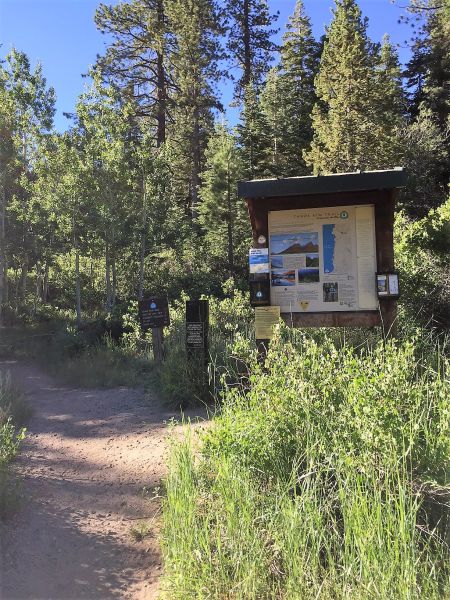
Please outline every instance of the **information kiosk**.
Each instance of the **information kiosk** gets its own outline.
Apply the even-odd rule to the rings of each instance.
[[[281,317],[292,326],[383,326],[386,332],[390,331],[396,316],[396,300],[399,294],[399,282],[394,267],[393,232],[395,200],[397,189],[405,184],[405,175],[402,167],[390,170],[247,181],[238,183],[239,195],[246,199],[253,232],[253,247],[249,254],[251,299],[254,306],[275,306],[280,308]]]

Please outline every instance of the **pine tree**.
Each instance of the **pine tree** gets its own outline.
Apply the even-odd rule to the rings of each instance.
[[[445,135],[441,130],[436,115],[422,103],[418,116],[412,123],[404,124],[401,131],[400,142],[404,150],[403,155],[403,162],[408,174],[406,187],[400,191],[399,202],[400,208],[404,209],[407,215],[415,219],[425,217],[430,209],[434,209],[440,206],[448,196],[448,188],[441,175],[448,167],[448,145]]]
[[[97,58],[97,67],[108,82],[121,89],[128,101],[133,99],[137,106],[137,115],[150,119],[150,126],[155,132],[156,144],[159,148],[166,138],[166,126],[170,104],[170,93],[173,88],[173,83],[168,74],[168,64],[171,46],[171,37],[168,27],[164,0],[133,0],[112,6],[100,4],[95,14],[95,22],[100,31],[112,37],[113,41],[107,49],[105,56]]]
[[[374,83],[374,97],[377,101],[373,103],[374,119],[378,127],[373,131],[378,132],[375,142],[375,158],[377,162],[376,166],[383,167],[393,167],[400,159],[403,152],[399,138],[399,134],[404,122],[407,104],[402,85],[401,69],[397,53],[388,36],[384,36],[380,53],[375,55],[376,61]]]
[[[199,209],[199,221],[204,229],[210,255],[214,257],[219,267],[225,263],[230,276],[235,276],[237,265],[242,267],[243,259],[248,247],[249,235],[249,228],[245,205],[243,200],[237,196],[237,181],[242,178],[242,163],[235,139],[227,130],[225,126],[216,126],[216,132],[210,137],[206,153],[206,166],[202,176],[203,184],[200,191],[201,203]]]
[[[440,2],[436,0],[424,0],[420,3],[415,0],[411,0],[409,10],[422,24],[413,40],[413,55],[407,66],[405,74],[407,78],[407,86],[410,91],[409,98],[409,114],[416,119],[414,125],[415,129],[423,124],[423,114],[427,114],[427,123],[431,117],[433,127],[437,125],[443,138],[448,138],[450,131],[450,5],[448,1]],[[430,181],[430,188],[435,189],[444,189],[444,195],[440,195],[442,203],[445,198],[445,191],[450,181],[450,148],[448,144],[445,161],[437,158],[434,170],[434,180]]]
[[[273,174],[277,176],[295,176],[307,174],[308,170],[303,159],[302,152],[308,148],[312,138],[311,113],[315,101],[314,80],[318,67],[320,46],[313,38],[309,19],[305,13],[302,0],[297,0],[294,12],[289,21],[281,49],[281,64],[269,72],[261,97],[262,108],[271,127],[272,149],[272,162]]]
[[[318,100],[313,109],[313,126],[314,134],[310,152],[304,153],[305,161],[313,167],[315,173],[328,172],[343,172],[361,169],[385,168],[392,167],[391,163],[396,132],[392,128],[392,118],[382,114],[378,108],[383,92],[380,83],[383,79],[377,69],[381,63],[378,48],[372,44],[367,35],[367,20],[362,18],[360,9],[354,0],[336,0],[333,21],[328,29],[319,71],[315,83]],[[381,69],[384,79],[392,77],[391,68]],[[389,110],[395,113],[398,108],[394,106]]]
[[[270,27],[278,19],[278,14],[270,15],[267,0],[227,0],[225,7],[225,12],[228,18],[228,40],[227,47],[233,61],[242,73],[237,81],[235,89],[235,98],[239,101],[244,100],[245,90],[251,83],[259,90],[265,75],[273,59],[273,53],[277,48],[275,43],[271,41],[271,37],[277,30]]]
[[[245,90],[243,109],[241,115],[241,123],[237,127],[239,141],[242,151],[242,155],[244,175],[247,179],[262,178],[272,176],[270,128],[262,109],[254,87],[250,84]]]
[[[288,125],[289,111],[284,93],[285,91],[278,67],[274,67],[268,72],[260,98],[261,118],[267,123],[268,129],[264,132],[268,140],[269,145],[268,152],[268,165],[269,175],[273,177],[280,177],[285,175],[290,157],[286,145],[286,129],[290,126]],[[295,161],[295,153],[293,158]]]
[[[418,2],[411,0],[409,12],[422,22],[412,42],[413,55],[407,66],[405,74],[407,79],[407,87],[411,90],[410,97],[410,112],[411,116],[417,116],[422,103],[435,114],[442,131],[447,130],[450,113],[450,4],[446,2],[438,2],[434,0],[425,0]]]
[[[222,75],[217,64],[223,55],[219,42],[219,36],[222,32],[218,9],[214,0],[172,0],[167,10],[171,29],[175,37],[175,48],[172,56],[174,81],[176,82],[176,92],[173,97],[175,107],[172,114],[173,123],[170,128],[169,143],[176,161],[173,166],[178,182],[180,196],[186,200],[188,209],[194,220],[197,216],[198,192],[207,138],[213,127],[213,108],[221,108],[214,85]]]

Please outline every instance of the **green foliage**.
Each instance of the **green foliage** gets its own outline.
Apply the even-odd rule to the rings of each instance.
[[[220,77],[219,61],[224,55],[218,38],[222,31],[222,25],[216,0],[172,0],[166,7],[171,29],[174,33],[176,41],[174,51],[171,57],[176,83],[176,92],[173,97],[176,126],[173,130],[169,142],[175,159],[172,166],[177,176],[180,194],[186,199],[193,218],[198,216],[198,191],[207,139],[213,128],[212,109],[220,107],[215,92],[214,84]]]
[[[413,116],[417,115],[422,104],[429,108],[437,118],[442,129],[447,128],[450,111],[450,102],[447,90],[450,78],[450,8],[447,0],[440,2],[433,0],[428,0],[419,3],[415,0],[411,0],[408,11],[418,23],[414,28],[414,37],[412,41],[412,56],[407,66],[405,74],[407,78],[407,86],[411,91],[410,111]]]
[[[270,138],[270,131],[268,123],[261,106],[253,84],[249,84],[244,91],[244,106],[241,115],[241,123],[237,127],[239,143],[242,149],[242,159],[245,178],[250,179],[269,177],[271,173],[270,158],[270,151],[271,147]]]
[[[423,482],[433,480],[436,486],[448,484],[449,418],[447,398],[449,393],[448,362],[443,356],[438,370],[434,370],[426,356],[418,357],[412,344],[380,344],[372,349],[337,348],[329,341],[319,345],[305,334],[296,340],[282,328],[271,346],[264,368],[252,362],[249,386],[227,388],[221,414],[201,436],[200,454],[195,455],[190,438],[174,447],[170,460],[164,505],[163,549],[166,567],[166,586],[171,598],[354,598],[393,599],[414,597],[441,598],[448,592],[446,573],[445,521],[433,532],[431,509],[425,510]]]
[[[440,129],[436,118],[430,110],[422,106],[416,119],[411,123],[402,127],[400,134],[400,141],[404,149],[404,164],[408,175],[405,189],[400,190],[399,201],[400,208],[404,209],[408,216],[412,218],[424,218],[430,209],[437,208],[446,199],[447,187],[443,174],[448,167],[448,152],[446,136]]]
[[[172,48],[169,32],[164,0],[133,0],[112,6],[101,3],[97,8],[94,19],[98,29],[103,33],[107,33],[113,38],[113,42],[106,49],[105,55],[97,59],[97,67],[108,82],[121,89],[123,95],[130,99],[130,96],[142,115],[151,121],[152,137],[156,135],[158,147],[165,142],[167,111],[172,105],[170,94],[173,90],[173,83],[167,72],[166,62]],[[143,68],[143,55],[149,69]],[[154,77],[148,76],[149,71],[154,73]]]
[[[9,418],[0,425],[0,472],[15,458],[19,450],[20,444],[23,440],[25,436],[25,431],[23,428],[18,434],[10,416]]]
[[[247,85],[254,84],[256,91],[260,88],[265,75],[272,60],[276,45],[270,38],[277,30],[271,28],[277,19],[278,14],[270,14],[267,0],[226,0],[225,7],[228,33],[227,48],[234,62],[241,69],[241,75],[235,87],[235,98],[240,101],[248,102],[245,98]]]
[[[0,372],[0,519],[5,518],[17,504],[17,483],[12,474],[11,464],[18,454],[21,444],[25,437],[25,428],[17,429],[30,415],[29,407],[24,403],[23,395],[14,387],[9,372]]]
[[[4,372],[0,371],[0,424],[6,423],[9,420],[18,426],[22,424],[30,417],[30,407],[26,402],[23,395],[13,383],[9,372]]]
[[[302,156],[303,151],[307,150],[312,139],[311,112],[316,98],[314,88],[314,79],[317,73],[319,56],[319,45],[312,36],[310,19],[305,14],[302,0],[297,0],[293,14],[288,22],[280,51],[281,61],[279,66],[269,71],[261,97],[261,105],[270,128],[271,148],[271,175],[284,177],[305,175],[309,173]]]
[[[202,174],[203,184],[200,193],[199,221],[205,232],[206,251],[210,261],[214,261],[212,268],[232,277],[238,272],[243,273],[247,260],[247,254],[251,235],[245,203],[243,199],[238,197],[236,182],[242,178],[242,161],[233,136],[223,127],[217,127],[214,136],[210,137],[206,154],[206,167]],[[226,265],[227,269],[222,268]]]
[[[166,357],[158,375],[161,388],[168,402],[176,406],[187,406],[206,402],[211,403],[223,387],[225,381],[235,382],[240,380],[245,370],[242,360],[232,349],[237,345],[246,355],[251,355],[252,351],[249,347],[253,334],[251,323],[253,312],[249,305],[248,295],[235,288],[231,279],[222,286],[226,297],[221,300],[217,298],[204,296],[209,302],[210,317],[208,358],[209,368],[205,367],[202,358],[187,354],[185,340],[185,301],[189,298],[183,294],[181,300],[171,306],[171,324],[166,336],[165,343]]]
[[[411,221],[404,215],[400,214],[396,219],[395,238],[396,262],[401,273],[402,289],[402,304],[406,313],[403,318],[403,322],[414,322],[436,326],[445,330],[449,325],[450,303],[450,283],[449,279],[450,269],[450,199],[436,210],[431,210],[426,218],[416,221]]]
[[[377,47],[369,39],[367,33],[368,22],[362,18],[361,12],[355,0],[336,0],[333,20],[328,29],[320,64],[320,69],[315,81],[316,92],[318,99],[312,114],[314,135],[310,151],[304,154],[305,162],[313,167],[314,173],[329,172],[343,172],[394,167],[398,154],[396,125],[400,123],[401,95],[398,61],[392,46],[386,42],[380,55]]]

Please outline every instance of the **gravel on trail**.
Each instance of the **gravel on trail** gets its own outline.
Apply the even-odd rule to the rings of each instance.
[[[16,468],[21,482],[23,499],[15,514],[0,525],[0,598],[4,600],[15,599],[56,600],[94,598],[152,599],[157,597],[162,568],[158,537],[160,525],[160,500],[154,496],[165,470],[167,424],[172,418],[180,420],[180,413],[171,411],[156,397],[145,395],[142,390],[123,388],[95,390],[62,387],[36,367],[12,361],[0,361],[0,370],[10,370],[13,379],[25,393],[33,411]],[[131,534],[131,527],[150,522],[150,534],[141,541],[136,541]],[[200,409],[186,415],[195,421],[195,415],[205,418],[205,412]]]

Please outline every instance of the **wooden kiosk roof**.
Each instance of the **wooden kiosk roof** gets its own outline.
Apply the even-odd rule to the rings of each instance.
[[[245,198],[284,197],[291,196],[322,194],[368,190],[391,189],[405,186],[406,175],[403,167],[396,167],[391,170],[361,171],[346,173],[272,179],[261,179],[238,182],[238,195]]]

